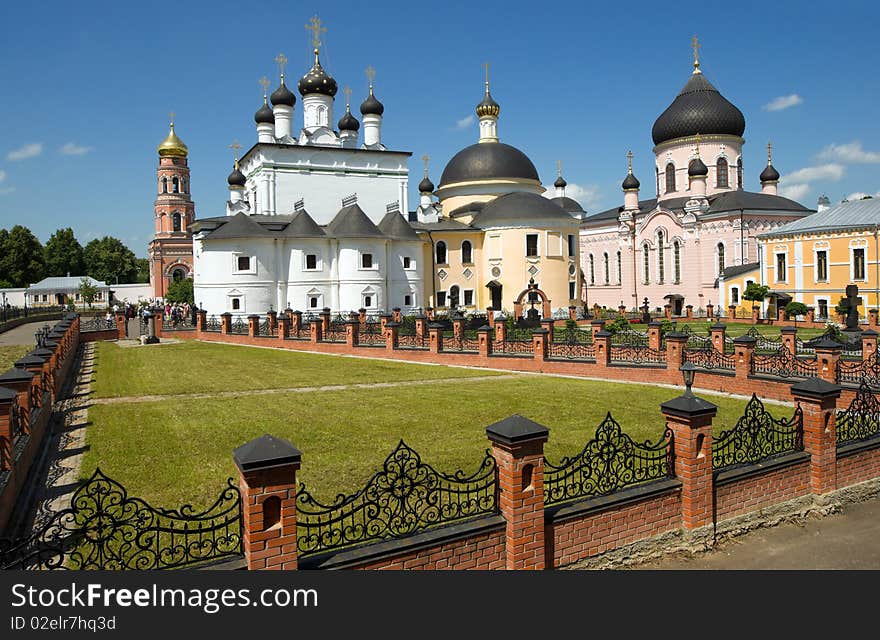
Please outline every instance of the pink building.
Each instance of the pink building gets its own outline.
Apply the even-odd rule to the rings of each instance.
[[[640,182],[632,173],[631,151],[629,155],[629,170],[622,185],[622,206],[584,217],[580,232],[580,249],[585,288],[582,297],[587,305],[639,307],[646,297],[652,310],[671,303],[674,314],[683,314],[687,304],[696,311],[718,303],[718,277],[722,269],[757,262],[756,236],[815,212],[794,201],[777,195],[778,173],[771,163],[768,144],[768,163],[760,175],[761,193],[745,191],[742,152],[745,120],[741,111],[718,92],[702,73],[696,54],[693,73],[681,92],[654,123],[652,132],[655,160],[655,197],[640,200]]]

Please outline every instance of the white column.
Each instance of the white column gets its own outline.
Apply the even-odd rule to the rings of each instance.
[[[320,127],[332,128],[333,116],[333,97],[320,94],[310,94],[303,97],[304,125],[305,130],[310,133]]]
[[[367,114],[363,116],[364,138],[364,145],[367,147],[377,146],[381,144],[381,130],[382,116],[375,114]]]
[[[273,143],[275,140],[274,136],[275,128],[272,123],[257,123],[258,142],[263,143]]]
[[[259,188],[260,192],[259,196],[260,212],[265,215],[271,215],[269,177],[268,173],[265,170],[260,176]]]
[[[498,142],[497,123],[497,118],[494,116],[484,116],[479,118],[480,134],[479,142]]]
[[[281,138],[292,135],[292,127],[293,107],[286,105],[276,105],[273,109],[275,120],[274,134],[276,138]]]

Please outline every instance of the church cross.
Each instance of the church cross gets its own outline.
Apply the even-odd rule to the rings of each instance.
[[[266,98],[267,94],[267,90],[270,83],[266,75],[262,76],[258,82],[262,87],[263,89],[263,93],[264,99]]]
[[[233,149],[234,155],[236,161],[237,163],[238,157],[238,151],[241,147],[241,145],[236,141],[238,140],[234,140],[232,144],[228,145],[230,149]]]
[[[309,24],[305,25],[305,29],[312,32],[311,39],[313,47],[318,48],[322,44],[321,37],[321,33],[325,33],[327,31],[326,27],[323,27],[320,19],[315,15],[310,20]]]
[[[701,134],[697,132],[696,137],[696,144],[695,149],[696,157],[699,158],[700,147],[701,139]]]
[[[346,96],[346,102],[347,108],[350,104],[350,97],[352,92],[351,87],[348,86],[344,87],[343,91]]]
[[[274,61],[279,65],[282,79],[284,75],[284,68],[288,60],[286,56],[282,53],[280,53],[275,57]]]
[[[376,73],[374,67],[371,65],[365,69],[365,73],[368,78],[371,91],[373,87],[373,81]]]
[[[772,145],[770,141],[768,141],[767,146],[767,151],[768,165],[771,164],[772,150]]]
[[[694,61],[693,65],[695,70],[699,70],[700,65],[699,58],[699,50],[701,47],[697,36],[695,34],[692,39],[691,46],[693,50]]]
[[[428,177],[428,163],[430,159],[429,155],[425,154],[426,155],[423,155],[421,159],[423,160],[424,164],[424,173],[425,177]]]
[[[561,160],[557,160],[557,168],[558,176],[562,177],[562,162]]]
[[[628,169],[629,173],[632,173],[632,166],[633,152],[630,150],[626,153],[628,164]]]
[[[174,111],[170,111],[169,114],[170,122],[172,127],[174,125],[174,121],[175,115],[176,115]]]

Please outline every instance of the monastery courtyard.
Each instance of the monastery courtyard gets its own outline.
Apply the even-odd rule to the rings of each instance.
[[[83,367],[92,373],[87,405],[86,445],[79,476],[87,479],[96,467],[125,486],[129,492],[157,506],[177,506],[182,502],[207,507],[230,477],[238,475],[230,452],[240,445],[266,433],[290,441],[304,453],[299,478],[315,496],[329,500],[339,493],[357,491],[382,465],[383,460],[402,439],[438,471],[473,473],[489,445],[484,427],[517,413],[551,428],[545,451],[551,462],[579,454],[609,411],[633,440],[657,442],[664,430],[659,404],[680,394],[680,389],[471,368],[403,363],[371,358],[329,355],[199,342],[166,342],[151,346],[127,346],[127,341],[89,344]],[[719,408],[714,424],[716,432],[731,428],[743,413],[746,399],[706,393]],[[766,403],[776,417],[790,416],[792,407]]]

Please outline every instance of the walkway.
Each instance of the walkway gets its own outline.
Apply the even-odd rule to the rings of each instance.
[[[58,321],[42,319],[18,326],[0,334],[0,346],[21,345],[35,345],[35,332],[40,329],[45,325],[51,326]]]

